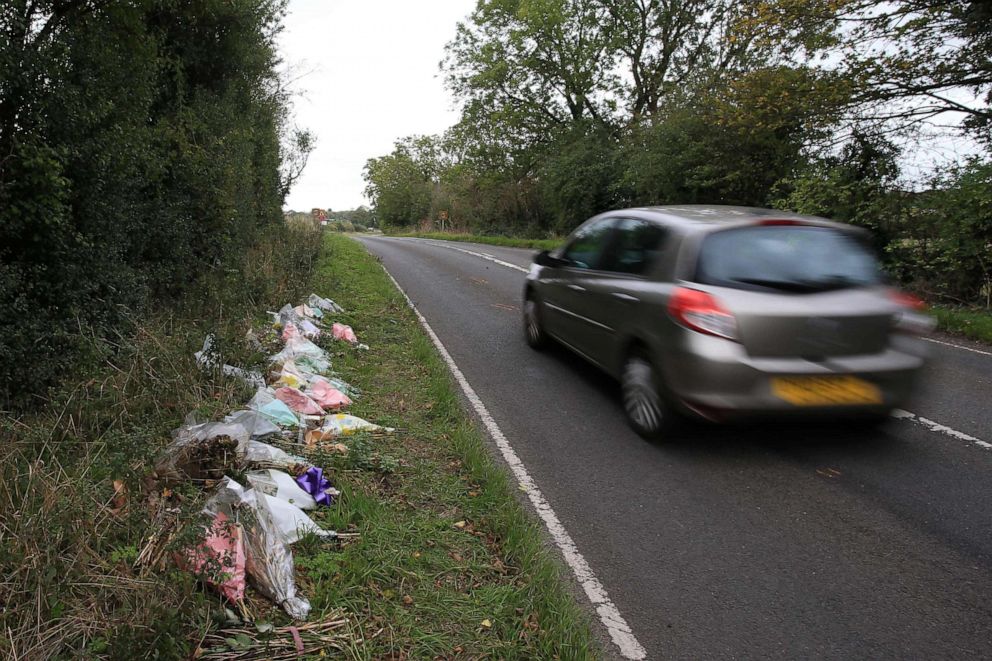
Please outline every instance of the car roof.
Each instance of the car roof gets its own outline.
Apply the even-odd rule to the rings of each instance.
[[[608,212],[603,216],[629,215],[647,219],[661,220],[670,224],[679,225],[689,229],[694,226],[698,228],[732,224],[749,224],[762,219],[775,219],[805,221],[812,224],[849,229],[853,227],[815,216],[799,214],[793,212],[763,208],[727,205],[694,205],[672,205],[639,207]]]

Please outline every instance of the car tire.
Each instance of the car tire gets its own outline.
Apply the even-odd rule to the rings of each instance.
[[[548,338],[545,332],[541,318],[541,309],[539,303],[533,293],[528,292],[524,301],[523,312],[524,334],[526,342],[532,349],[541,350],[545,348],[548,344]]]
[[[624,363],[621,375],[621,396],[625,415],[631,428],[639,435],[647,440],[656,441],[671,434],[675,430],[677,423],[676,414],[667,404],[661,393],[660,383],[656,369],[644,351],[634,351],[629,354]]]

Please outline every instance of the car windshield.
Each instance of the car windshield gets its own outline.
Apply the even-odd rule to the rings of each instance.
[[[696,280],[701,283],[743,289],[770,290],[807,293],[881,284],[885,280],[877,259],[869,247],[854,234],[829,228],[806,226],[757,226],[715,232],[704,239],[697,264]]]

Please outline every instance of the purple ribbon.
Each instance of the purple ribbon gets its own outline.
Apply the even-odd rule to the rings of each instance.
[[[297,482],[303,490],[312,495],[318,505],[330,506],[332,503],[332,496],[326,492],[332,485],[323,475],[323,469],[318,467],[311,467],[304,473],[296,478]]]

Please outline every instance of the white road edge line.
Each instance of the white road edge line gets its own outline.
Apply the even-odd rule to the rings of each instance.
[[[419,240],[430,245],[447,248],[478,257],[495,263],[524,273],[529,273],[528,269],[499,259],[489,254],[472,251],[458,247],[421,239]]]
[[[992,352],[984,351],[952,343],[942,341],[927,337],[921,338],[929,342],[959,349],[987,356],[992,356]]]
[[[550,505],[486,407],[467,380],[437,335],[406,293],[389,271],[383,266],[384,271],[402,295],[439,352],[467,398],[490,434],[521,488],[525,492],[596,611],[623,658],[635,660],[645,659],[647,655],[645,648],[638,642],[631,629],[609,597],[605,588],[596,576]]]
[[[992,450],[992,443],[987,442],[962,432],[960,432],[937,422],[905,410],[896,409],[892,413],[892,417],[911,421],[924,427],[931,431],[941,433],[956,439],[968,442],[987,450]]]

